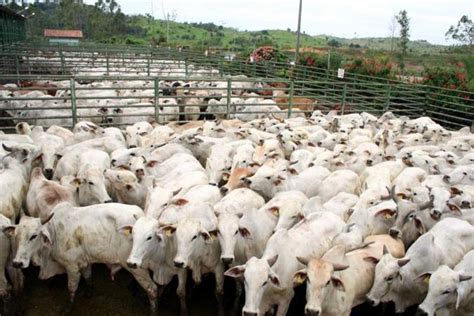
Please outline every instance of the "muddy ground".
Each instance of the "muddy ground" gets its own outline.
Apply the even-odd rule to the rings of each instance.
[[[68,315],[75,316],[91,316],[98,315],[105,316],[112,315],[116,316],[127,315],[149,315],[148,305],[146,295],[130,275],[125,271],[118,272],[114,281],[110,280],[108,268],[101,265],[94,265],[93,269],[91,287],[81,282],[73,309]],[[25,271],[25,290],[21,296],[12,298],[6,303],[1,303],[0,315],[57,316],[64,314],[64,307],[68,299],[67,282],[66,275],[58,276],[46,281],[37,280],[38,269],[32,268]],[[219,311],[217,302],[214,296],[214,281],[212,277],[206,277],[200,286],[194,287],[188,283],[188,307],[189,315],[196,316],[229,315],[241,315],[241,309],[244,302],[244,297],[235,306],[235,289],[233,280],[226,278],[224,304],[224,310]],[[158,304],[157,315],[167,316],[180,314],[179,302],[175,293],[177,282],[173,281],[165,290]],[[391,306],[374,308],[364,304],[354,309],[351,315],[364,316],[395,315]],[[304,315],[304,301],[305,288],[300,286],[290,307],[289,315]],[[415,310],[413,309],[403,315],[408,316],[415,315]]]

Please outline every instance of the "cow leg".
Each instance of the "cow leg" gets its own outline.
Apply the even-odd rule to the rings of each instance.
[[[219,260],[219,262],[216,267],[214,272],[215,276],[216,286],[215,292],[216,298],[218,302],[218,315],[225,315],[224,306],[224,267],[223,263]]]
[[[294,291],[292,290],[291,290],[284,294],[285,295],[280,296],[280,299],[278,303],[277,308],[276,316],[283,316],[287,315],[288,310],[292,299],[294,295]]]
[[[23,273],[21,269],[17,269],[10,266],[8,267],[7,268],[7,272],[13,286],[13,293],[18,296],[23,289],[24,283],[24,277]]]
[[[134,277],[140,285],[146,292],[149,300],[150,306],[150,311],[153,315],[156,311],[157,291],[157,287],[149,275],[148,270],[140,269],[132,269],[126,268]]]
[[[81,270],[81,273],[84,278],[86,287],[85,288],[85,293],[86,297],[90,297],[89,298],[93,296],[93,288],[91,276],[92,272],[91,265],[88,265],[87,267]]]
[[[187,270],[185,269],[180,269],[178,273],[178,285],[176,293],[178,295],[180,302],[180,311],[181,315],[186,315],[188,314],[186,298],[186,288],[187,274]]]
[[[64,307],[63,312],[66,316],[68,313],[69,315],[72,310],[75,297],[79,284],[81,276],[80,269],[77,267],[67,267],[66,270],[68,278],[68,289],[70,294],[70,298],[68,302]]]

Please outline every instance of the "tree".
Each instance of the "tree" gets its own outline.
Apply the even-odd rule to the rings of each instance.
[[[399,12],[399,13],[396,17],[397,22],[400,26],[400,39],[399,44],[401,51],[399,55],[400,63],[400,68],[402,72],[403,73],[405,66],[405,65],[404,61],[407,53],[410,34],[410,20],[408,17],[406,9]]]
[[[391,48],[390,50],[393,54],[395,36],[397,32],[398,28],[397,16],[395,15],[393,15],[390,21],[389,26],[389,30],[391,41]]]
[[[462,43],[463,44],[468,45],[472,47],[474,43],[474,25],[473,21],[469,19],[468,15],[463,15],[456,26],[451,26],[445,35],[447,38],[451,38]]]

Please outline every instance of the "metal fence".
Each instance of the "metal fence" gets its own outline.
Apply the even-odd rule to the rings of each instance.
[[[164,98],[165,89],[158,84],[163,81],[182,80],[190,83],[219,82],[221,86],[215,90],[225,90],[218,99],[224,102],[226,117],[233,117],[240,112],[232,101],[237,98],[234,87],[239,82],[245,81],[264,84],[262,88],[255,85],[251,90],[271,98],[271,91],[278,90],[271,85],[276,82],[284,83],[286,98],[279,106],[285,109],[286,116],[291,116],[293,109],[303,108],[308,112],[308,107],[297,102],[317,101],[315,109],[327,110],[337,109],[345,113],[364,111],[378,113],[389,110],[401,115],[417,116],[428,115],[441,124],[452,129],[474,125],[474,93],[406,83],[348,73],[342,78],[338,78],[335,71],[275,62],[251,63],[246,60],[232,59],[220,52],[206,54],[202,52],[145,47],[118,47],[114,46],[92,47],[68,47],[17,45],[2,47],[0,55],[1,82],[19,82],[34,80],[63,80],[69,83],[61,88],[68,93],[51,100],[65,103],[65,110],[70,111],[68,125],[80,119],[97,119],[96,115],[82,115],[78,108],[85,107],[96,108],[108,100],[109,104],[114,100],[115,108],[151,109],[156,120],[161,117],[170,116],[160,109],[159,99]],[[46,108],[33,98],[28,100],[23,96],[11,99],[0,97],[0,101],[16,101],[19,108],[17,114]],[[177,101],[178,113],[180,121],[192,117],[185,104],[186,98],[194,98],[192,94],[188,96],[166,96]],[[121,81],[110,88],[84,87],[82,82]],[[93,95],[102,90],[124,90],[122,94],[101,99]],[[118,118],[124,114],[117,110],[99,123],[108,124],[107,120]],[[144,90],[146,95],[126,97],[124,91]],[[9,118],[15,110],[14,106],[0,120],[14,122],[19,118]],[[152,104],[126,103],[126,98],[143,100]],[[206,108],[208,98],[202,98],[202,104],[198,104],[201,110]],[[129,88],[132,82],[143,82],[145,86]],[[35,101],[35,107],[25,106],[25,101]],[[253,79],[231,77],[242,74]],[[96,100],[97,104],[83,105],[91,100]],[[89,97],[84,97],[84,91],[89,91]],[[212,92],[213,88],[206,88]]]

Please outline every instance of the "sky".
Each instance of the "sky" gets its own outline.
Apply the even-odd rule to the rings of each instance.
[[[456,24],[462,15],[467,15],[474,19],[474,0],[328,0],[324,1],[312,0],[303,0],[302,30],[311,35],[325,34],[340,37],[352,38],[357,37],[385,37],[389,35],[389,26],[391,18],[399,11],[406,9],[411,20],[411,40],[424,39],[436,44],[451,44],[445,38],[445,34],[450,26]],[[211,22],[228,27],[233,27],[242,30],[289,29],[296,30],[299,0],[154,0],[153,0],[117,0],[123,11],[128,14],[153,14],[156,18],[163,19],[163,12],[176,12],[176,21],[183,22]],[[94,3],[94,0],[86,0],[85,3]]]

